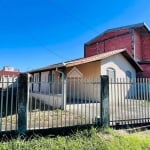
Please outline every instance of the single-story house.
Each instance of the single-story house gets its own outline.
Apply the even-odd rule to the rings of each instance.
[[[96,78],[100,78],[100,75],[108,75],[111,80],[111,81],[115,81],[116,78],[136,78],[137,73],[142,71],[141,67],[137,64],[130,54],[125,50],[127,49],[118,49],[120,50],[116,50],[96,55],[90,57],[82,58],[61,63],[52,65],[38,69],[29,71],[29,72],[32,76],[31,82],[33,86],[29,87],[33,94],[44,94],[44,95],[48,94],[48,95],[52,94],[53,95],[52,99],[54,100],[54,94],[58,96],[59,95],[63,95],[63,99],[60,99],[57,103],[61,107],[65,104],[66,100],[66,96],[68,98],[70,95],[69,89],[70,90],[72,89],[68,88],[67,91],[67,95],[63,92],[66,92],[65,87],[69,86],[70,82],[63,82],[70,79]],[[90,91],[86,87],[82,88],[81,86],[78,87],[75,88],[78,89],[80,88],[80,91],[85,91],[83,92],[91,95]],[[77,97],[77,95],[72,93],[71,97],[72,96]],[[94,88],[99,88],[101,87],[96,85]],[[93,96],[93,100],[97,99],[97,98]],[[37,99],[39,97],[36,95]]]

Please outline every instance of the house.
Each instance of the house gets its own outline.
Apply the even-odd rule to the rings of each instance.
[[[33,75],[32,76],[32,81],[33,81],[32,85],[30,89],[35,97],[40,99],[40,95],[42,94],[47,95],[52,95],[52,97],[47,97],[46,103],[51,105],[52,105],[52,103],[50,104],[50,98],[54,104],[54,100],[56,96],[58,107],[58,104],[60,108],[64,103],[61,98],[62,98],[61,95],[63,95],[64,89],[64,84],[66,84],[66,89],[71,83],[72,85],[72,82],[70,83],[69,79],[73,79],[94,78],[100,78],[100,75],[108,75],[113,82],[116,78],[135,78],[137,73],[142,72],[142,68],[137,64],[133,58],[126,50],[127,49],[119,49],[121,50],[116,50],[107,52],[100,54],[74,60],[49,66],[42,68],[30,71],[28,72]],[[90,82],[88,88],[86,85],[83,89],[81,85],[74,88],[77,89],[83,93],[86,93],[87,96],[90,95],[91,99],[96,101],[99,96],[93,95],[91,94],[89,89],[90,87]],[[71,97],[72,99],[73,97],[77,98],[77,94],[75,92],[70,95],[70,94],[69,90],[71,90],[69,87],[67,90],[67,98],[71,96]],[[100,84],[94,84],[96,85],[92,88],[100,89]],[[67,83],[63,82],[67,79]],[[74,79],[73,82],[77,82]],[[83,95],[79,97],[82,98]]]
[[[127,51],[126,49],[118,49],[120,50],[116,50],[107,52],[100,54],[95,55],[88,57],[73,60],[64,62],[65,63],[60,63],[41,68],[34,70],[29,71],[30,75],[31,73],[33,78],[32,81],[35,83],[43,82],[47,82],[53,80],[60,79],[63,73],[64,75],[65,76],[70,78],[73,77],[81,78],[86,77],[98,77],[101,75],[110,75],[111,69],[114,70],[114,74],[113,78],[117,78],[116,77],[120,78],[125,78],[128,76],[131,78],[136,78],[136,73],[138,73],[142,72],[142,68],[140,66],[132,57]],[[40,88],[39,87],[35,87],[35,91],[39,91],[40,89]],[[46,88],[43,90],[41,89],[43,92],[44,92]]]
[[[143,71],[143,72],[136,75],[139,77],[150,77],[150,30],[148,26],[144,23],[140,23],[138,24],[137,24],[126,26],[121,27],[107,30],[104,32],[100,34],[91,40],[84,44],[84,57],[87,57],[115,50],[116,49],[120,49],[125,48],[138,64],[142,67]]]
[[[1,71],[0,69],[0,90],[1,88],[6,89],[8,87],[12,86],[12,84],[14,88],[16,85],[15,81],[16,81],[20,73],[19,71],[14,69],[14,67],[5,66]]]

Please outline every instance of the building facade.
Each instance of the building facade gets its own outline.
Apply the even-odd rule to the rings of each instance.
[[[84,57],[87,57],[103,53],[117,49],[119,49],[126,48],[129,53],[134,59],[143,69],[143,73],[136,74],[138,75],[136,76],[143,77],[150,77],[150,30],[148,26],[144,23],[139,23],[141,24],[132,25],[108,30],[89,41],[90,42],[85,43],[84,48]]]
[[[49,95],[49,97],[45,100],[43,100],[46,104],[52,105],[53,102],[55,106],[60,107],[64,104],[62,99],[61,99],[64,94],[63,92],[64,86],[64,82],[66,79],[66,85],[67,93],[66,95],[67,99],[77,99],[80,95],[80,99],[84,99],[84,96],[91,97],[91,101],[99,101],[100,93],[100,84],[97,84],[97,81],[99,81],[101,75],[108,75],[110,80],[116,81],[117,78],[129,78],[129,80],[136,77],[136,73],[140,72],[143,70],[141,68],[128,53],[125,49],[119,49],[121,50],[116,50],[97,55],[65,62],[65,63],[53,65],[35,70],[34,70],[28,72],[32,75],[32,80],[30,89],[32,92],[32,96],[42,100],[43,95]],[[94,84],[90,82],[89,83],[85,85],[85,84],[89,79],[93,79]],[[97,95],[91,90],[89,89],[95,89],[97,92],[98,90]],[[75,82],[77,82],[76,86],[74,86]]]
[[[16,81],[20,73],[19,71],[14,69],[13,67],[6,66],[1,70],[0,71],[0,88],[7,89],[5,88],[9,87],[13,85],[14,88],[16,85]]]

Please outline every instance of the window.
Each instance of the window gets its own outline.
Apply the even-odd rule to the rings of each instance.
[[[34,82],[37,83],[39,82],[39,73],[36,73],[34,76]]]
[[[115,69],[111,68],[107,68],[107,74],[109,77],[110,82],[111,81],[115,81],[116,75]]]
[[[132,78],[132,73],[130,71],[126,71],[126,77],[130,79]]]
[[[48,82],[52,82],[52,77],[53,79],[52,75],[52,71],[49,71],[48,78]]]
[[[48,74],[50,73],[46,72],[42,72],[41,75],[41,82],[48,82]]]

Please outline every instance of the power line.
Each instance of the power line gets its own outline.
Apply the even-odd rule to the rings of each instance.
[[[91,30],[93,32],[97,34],[99,32],[93,28],[89,25],[82,21],[77,17],[68,11],[62,6],[59,4],[59,5],[55,3],[55,6],[65,14],[68,16],[72,17],[70,18],[76,21],[82,25],[82,26],[86,27],[86,28]],[[57,57],[62,59],[63,60],[70,60],[70,58],[66,57],[63,56],[57,53],[51,49],[50,49],[43,45],[41,45],[39,46],[46,50],[50,52],[54,55],[57,56]],[[39,43],[39,40],[35,40],[34,38],[34,41],[38,41]]]
[[[65,9],[62,5],[58,4],[57,5],[54,1],[53,3],[58,9],[59,10],[60,10],[65,14],[68,16],[72,17],[70,18],[76,21],[82,25],[83,26],[89,29],[93,32],[97,34],[99,32],[93,28],[89,25],[82,21],[77,17]],[[43,46],[39,46],[42,47],[47,50],[54,54],[56,56],[64,60],[70,60],[70,58],[62,56],[50,49],[45,46],[41,45]]]
[[[65,9],[62,5],[58,4],[57,3],[53,1],[53,3],[58,9],[56,10],[61,10],[61,11],[72,19],[79,23],[80,24],[84,27],[85,27],[93,32],[97,34],[99,32],[93,28],[89,25],[84,22],[74,15]],[[41,45],[39,46],[46,50],[50,52],[54,55],[63,60],[70,60],[70,58],[66,57],[63,56],[55,52],[54,50],[50,49],[44,45]],[[38,41],[40,44],[40,42],[37,38],[36,40],[33,36],[31,37],[35,40],[33,41]]]
[[[77,22],[84,27],[85,27],[93,32],[97,34],[99,32],[97,31],[89,25],[84,22],[81,20],[79,18],[68,11],[61,5],[56,3],[57,2],[52,1],[54,2],[50,1],[54,4],[54,6],[58,8],[57,10],[61,10],[61,11],[72,19]],[[48,47],[42,44],[39,46],[47,51],[51,52],[52,54],[56,56],[62,60],[64,60],[62,62],[65,60],[70,60],[70,58],[69,58],[65,56],[65,57],[59,54],[53,50],[48,48]],[[41,43],[38,39],[32,36],[32,38],[33,40],[39,42],[37,43]]]
[[[40,43],[40,47],[47,51],[52,52],[50,53],[56,56],[62,60],[63,63],[64,61],[69,59],[69,58],[65,56],[65,57],[59,54],[53,50],[42,44],[41,45],[41,41],[36,38],[36,37],[31,34],[29,35],[31,36],[33,41]],[[0,6],[4,3],[0,2],[1,5]]]
[[[54,3],[55,5],[58,9],[59,10],[60,10],[65,14],[68,16],[69,16],[77,22],[81,24],[83,26],[95,33],[97,34],[99,31],[96,30],[92,27],[86,23],[84,22],[76,16],[68,11],[61,5],[57,3],[57,5],[54,1],[53,5]]]
[[[54,55],[61,59],[63,63],[66,59],[67,60],[71,59],[69,57],[65,57],[59,54],[53,50],[42,44],[41,44],[40,40],[39,40],[36,38],[32,36],[32,40],[34,40],[36,42],[40,43],[40,46],[39,47],[43,48],[45,50],[50,52]]]
[[[57,53],[51,49],[47,48],[46,46],[42,45],[43,46],[39,46],[50,52],[59,58],[64,59],[62,60],[67,60],[71,58],[65,57]]]

